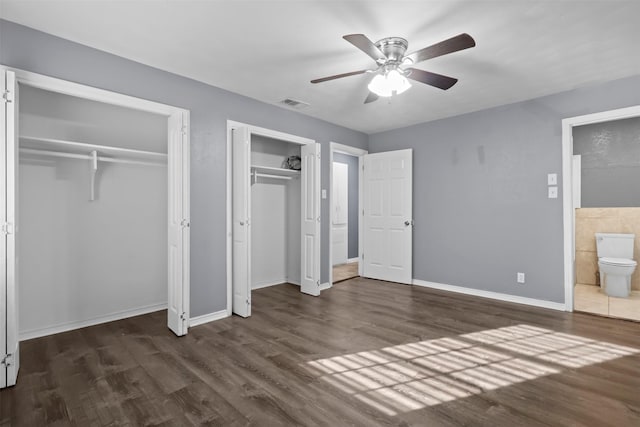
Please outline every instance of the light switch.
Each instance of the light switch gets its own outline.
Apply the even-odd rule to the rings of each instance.
[[[327,193],[326,189],[322,189],[321,192],[321,197],[322,199],[326,199],[327,197]]]
[[[548,185],[557,185],[557,174],[555,173],[551,173],[547,175],[548,181]]]
[[[552,186],[548,187],[548,198],[553,199],[557,198],[558,196],[558,187],[556,186]]]

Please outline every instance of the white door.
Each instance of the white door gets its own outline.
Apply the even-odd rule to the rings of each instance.
[[[168,326],[176,335],[181,336],[187,334],[188,327],[189,281],[189,259],[188,244],[189,240],[188,199],[188,181],[183,172],[189,168],[189,147],[185,119],[182,114],[174,114],[169,117],[168,124],[169,135],[168,154],[168,192],[169,208],[168,219],[169,223],[168,234]]]
[[[17,214],[16,192],[17,186],[18,143],[16,133],[18,129],[17,120],[18,106],[17,86],[14,72],[0,70],[0,91],[3,95],[2,102],[2,118],[1,122],[2,146],[0,150],[0,194],[0,221],[2,225],[0,248],[0,319],[6,320],[0,328],[0,388],[16,385],[20,359],[19,355],[17,291],[18,291],[16,234],[18,230],[16,222]]]
[[[251,262],[250,231],[250,148],[250,131],[246,128],[233,129],[232,154],[232,227],[232,283],[233,295],[232,312],[246,318],[251,315],[251,274],[250,270]]]
[[[363,276],[371,278],[409,284],[412,282],[412,149],[364,155],[364,178],[363,251]]]
[[[301,210],[302,214],[301,229],[301,292],[316,296],[320,294],[320,173],[320,145],[316,143],[302,145],[301,152],[302,163],[301,168],[301,197],[302,203]]]
[[[333,162],[332,202],[333,206],[332,213],[332,265],[345,264],[348,260],[348,169],[348,165],[343,163]]]

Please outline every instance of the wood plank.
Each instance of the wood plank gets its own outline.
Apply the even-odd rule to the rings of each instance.
[[[253,291],[253,315],[246,319],[235,316],[193,328],[188,336],[177,338],[166,327],[166,313],[159,312],[23,342],[21,370],[17,386],[0,391],[0,426],[71,425],[222,425],[229,426],[298,425],[353,426],[430,425],[438,426],[591,425],[638,426],[640,417],[640,323],[560,312],[364,278],[354,278],[340,283],[318,297],[301,295],[297,286],[285,284]],[[501,359],[526,369],[527,363],[544,368],[540,373],[526,377],[499,365]],[[476,332],[502,337],[506,342],[482,342]],[[492,351],[499,361],[481,359]],[[596,346],[596,353],[589,353],[588,342]],[[339,371],[329,373],[324,366],[332,366]],[[387,361],[374,360],[382,354]]]

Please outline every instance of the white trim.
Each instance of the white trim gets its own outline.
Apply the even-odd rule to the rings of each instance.
[[[227,273],[226,277],[227,283],[226,289],[227,293],[227,312],[230,317],[232,313],[233,296],[232,279],[233,260],[232,257],[233,250],[232,231],[232,154],[233,132],[233,128],[248,128],[250,135],[258,135],[273,139],[281,140],[302,145],[315,144],[315,140],[248,124],[232,120],[227,120],[226,167],[226,232],[227,236],[226,243],[226,267]],[[297,283],[292,283],[299,286]]]
[[[22,84],[37,88],[100,102],[144,111],[158,114],[168,116],[178,112],[188,111],[181,108],[155,102],[107,90],[97,88],[84,84],[76,83],[52,77],[19,69],[12,68],[0,64],[0,68],[15,72],[17,80]]]
[[[336,152],[353,156],[359,158],[358,166],[359,182],[358,197],[358,213],[359,217],[358,224],[358,257],[350,259],[347,262],[358,262],[362,257],[363,238],[362,233],[362,219],[360,215],[363,203],[363,156],[369,153],[367,150],[362,149],[334,142],[330,142],[329,161],[329,208],[330,216],[333,211],[333,196],[332,192],[333,186],[333,154]],[[328,284],[333,285],[333,278],[332,241],[331,218],[329,218],[329,278]],[[362,276],[362,263],[358,264],[358,274]]]
[[[320,285],[319,289],[321,292],[328,289],[332,287],[332,284],[329,282],[325,282]]]
[[[445,284],[420,280],[418,279],[413,279],[412,284],[418,286],[458,293],[486,298],[502,301],[527,305],[561,311],[565,311],[565,304],[561,303],[537,299],[512,295],[501,293]]]
[[[183,185],[182,196],[182,213],[185,220],[190,223],[190,111],[182,108],[143,99],[107,90],[97,88],[84,84],[76,83],[40,74],[9,67],[0,64],[0,69],[13,71],[19,84],[25,85],[45,90],[131,109],[143,111],[164,116],[168,119],[173,116],[179,116],[185,131],[182,145],[183,153],[182,176]],[[190,309],[190,231],[187,227],[183,233],[183,281],[181,290],[183,297],[183,310],[188,317]],[[63,325],[45,329],[53,330]],[[171,130],[167,130],[168,137]]]
[[[354,263],[359,261],[359,257],[355,257],[357,258],[349,258],[347,261],[347,263]]]
[[[272,282],[274,281],[268,281],[261,283],[259,283],[252,285],[252,290],[255,290],[273,286],[289,283],[287,279],[283,279],[278,281]]]
[[[158,304],[154,304],[132,309],[120,311],[80,321],[67,322],[44,328],[22,331],[19,334],[20,341],[32,339],[87,327],[110,322],[159,311],[167,309],[167,303],[162,303]]]
[[[200,316],[196,316],[189,319],[189,328],[197,326],[214,321],[221,320],[221,319],[229,317],[230,315],[226,309]]]
[[[574,285],[575,231],[574,227],[575,217],[575,210],[573,204],[573,185],[572,172],[573,156],[573,127],[590,124],[612,121],[640,116],[640,104],[636,106],[562,119],[562,166],[563,188],[563,208],[564,272],[564,288],[566,311],[573,312],[573,297]]]

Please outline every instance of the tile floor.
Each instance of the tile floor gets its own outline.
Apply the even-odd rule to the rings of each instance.
[[[333,283],[335,283],[346,280],[351,278],[358,277],[358,262],[349,263],[337,265],[333,267]]]
[[[640,321],[640,291],[632,291],[630,298],[616,298],[608,296],[601,291],[599,286],[581,284],[577,284],[574,289],[574,310],[606,316],[631,320]]]

